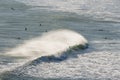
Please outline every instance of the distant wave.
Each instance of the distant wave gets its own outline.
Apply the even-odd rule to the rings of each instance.
[[[99,21],[105,21],[120,22],[120,10],[119,12],[120,4],[119,6],[120,1],[118,0],[98,0],[100,1],[96,0],[98,1],[94,0],[15,0],[21,2],[22,2],[27,5],[29,5],[35,8],[36,7],[44,9],[56,11],[66,12],[70,12],[75,13],[79,15],[85,15],[83,16],[90,18],[91,16],[91,19]]]

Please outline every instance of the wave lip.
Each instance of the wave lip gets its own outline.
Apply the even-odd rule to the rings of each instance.
[[[17,47],[6,53],[7,56],[22,57],[24,57],[29,58],[33,60],[34,59],[36,59],[42,56],[49,56],[53,55],[62,54],[62,52],[64,52],[70,49],[71,48],[75,49],[80,48],[86,48],[88,45],[87,46],[88,42],[81,34],[80,34],[76,32],[69,30],[64,29],[60,29],[60,30],[51,31],[43,34],[42,36],[29,40],[25,41],[25,43],[21,45],[20,45]]]

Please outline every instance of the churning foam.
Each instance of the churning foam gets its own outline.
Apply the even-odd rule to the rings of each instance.
[[[7,56],[23,57],[28,57],[26,58],[34,59],[38,58],[42,56],[47,56],[54,55],[60,53],[61,53],[67,50],[71,47],[77,45],[81,45],[85,46],[87,43],[87,41],[83,36],[76,32],[69,30],[55,30],[57,31],[52,31],[45,33],[41,36],[27,41],[23,44],[17,47],[6,53]]]

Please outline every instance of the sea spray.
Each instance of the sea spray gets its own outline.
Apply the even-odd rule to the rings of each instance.
[[[87,41],[83,36],[76,32],[69,30],[64,29],[60,29],[60,30],[51,31],[43,34],[42,36],[29,40],[25,41],[24,44],[20,45],[17,47],[13,49],[5,54],[7,56],[19,57],[23,57],[27,58],[31,60],[33,60],[42,56],[46,56],[57,55],[58,53],[61,54],[69,49],[71,49],[71,48],[79,45],[83,47],[80,48],[86,47],[88,42]]]

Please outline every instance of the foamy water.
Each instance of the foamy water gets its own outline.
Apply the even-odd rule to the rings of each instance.
[[[34,61],[35,59],[46,56],[47,57],[51,56],[55,56],[59,57],[67,51],[71,49],[72,49],[72,47],[78,46],[82,46],[81,48],[82,50],[82,47],[85,48],[89,45],[86,44],[88,44],[87,40],[81,35],[79,33],[69,30],[63,29],[59,29],[61,30],[57,30],[44,33],[42,36],[35,38],[34,38],[30,40],[26,40],[23,44],[19,45],[16,47],[12,49],[7,51],[7,52],[0,56],[6,56],[5,58],[7,59],[8,57],[8,61],[6,60],[8,62],[7,65],[2,65],[1,67],[2,69],[1,73],[6,71],[13,70],[17,67],[18,67],[28,62]],[[9,57],[11,58],[10,61],[13,57],[13,59],[10,63],[9,61]],[[10,66],[9,68],[7,67]],[[4,64],[4,60],[3,63]]]

